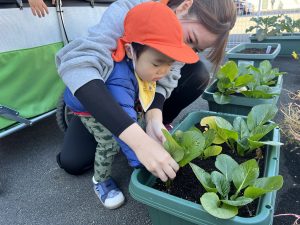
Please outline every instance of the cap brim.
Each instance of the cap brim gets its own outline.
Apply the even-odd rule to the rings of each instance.
[[[198,60],[199,62],[199,57],[196,52],[186,45],[182,45],[181,47],[168,46],[156,43],[143,43],[146,45],[153,48],[171,58],[177,61],[189,64],[196,63]]]

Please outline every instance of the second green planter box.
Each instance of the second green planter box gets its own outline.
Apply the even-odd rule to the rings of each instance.
[[[277,56],[279,53],[281,49],[281,45],[277,43],[240,43],[240,44],[231,49],[226,53],[226,57],[230,60],[234,61],[239,65],[243,64],[250,65],[248,64],[258,67],[260,62],[264,60],[268,60],[272,62]]]
[[[279,97],[278,95],[273,97],[274,98],[266,99],[258,99],[242,96],[244,95],[231,95],[229,96],[230,100],[230,103],[226,104],[220,104],[216,103],[213,97],[213,95],[217,90],[217,80],[215,80],[204,92],[202,95],[202,98],[208,101],[209,110],[211,111],[227,113],[241,115],[246,115],[251,111],[252,107],[253,107],[260,104],[277,104]],[[281,90],[282,88],[283,79],[282,75],[280,75],[277,80],[277,82],[274,88],[279,89]]]

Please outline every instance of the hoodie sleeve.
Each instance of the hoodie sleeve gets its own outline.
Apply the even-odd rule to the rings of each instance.
[[[184,63],[178,62],[173,63],[173,64],[169,73],[167,76],[161,79],[157,82],[157,85],[156,92],[163,95],[165,98],[166,99],[170,97],[172,91],[176,88],[178,84],[178,80],[180,79],[181,75],[180,73],[181,69],[184,65]]]
[[[106,80],[108,76],[112,71],[113,67],[113,61],[111,55],[112,51],[116,48],[118,38],[120,38],[124,31],[124,19],[128,11],[136,5],[146,0],[118,0],[110,5],[104,13],[99,23],[90,29],[88,36],[76,39],[71,42],[59,51],[56,56],[56,63],[60,77],[69,88],[73,94],[79,88],[90,81],[96,79]]]

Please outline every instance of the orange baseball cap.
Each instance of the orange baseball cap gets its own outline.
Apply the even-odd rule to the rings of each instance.
[[[183,40],[183,32],[180,24],[174,12],[164,4],[159,2],[151,2],[153,1],[139,4],[130,10],[127,15],[124,22],[124,35],[118,40],[117,49],[112,53],[112,58],[117,62],[121,61],[125,56],[125,51],[124,44],[135,42],[141,44],[146,45],[155,49],[169,57],[177,61],[188,63],[194,63],[199,60],[199,56],[194,52],[192,48],[185,44]]]

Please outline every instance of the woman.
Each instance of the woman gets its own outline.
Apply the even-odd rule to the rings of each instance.
[[[177,164],[162,146],[163,136],[160,128],[165,128],[163,123],[168,124],[178,115],[181,110],[191,103],[201,95],[209,81],[209,74],[201,62],[184,66],[180,63],[175,63],[169,75],[158,82],[155,98],[145,117],[147,122],[146,133],[135,123],[126,114],[106,89],[104,83],[112,70],[113,66],[111,51],[116,48],[117,40],[122,36],[124,18],[128,10],[144,0],[120,0],[113,3],[105,12],[99,23],[90,30],[88,37],[75,40],[65,47],[57,54],[56,61],[60,76],[72,92],[92,115],[109,130],[127,144],[136,154],[141,163],[152,173],[163,181],[174,178],[179,168]],[[182,26],[184,35],[184,41],[198,52],[212,47],[208,57],[217,69],[223,57],[229,33],[236,21],[236,8],[232,0],[170,0],[167,5],[173,9]],[[62,152],[57,157],[59,164],[68,172],[72,174],[80,174],[93,166],[94,156],[96,143],[81,123],[79,119],[75,117],[72,121],[65,136]]]

